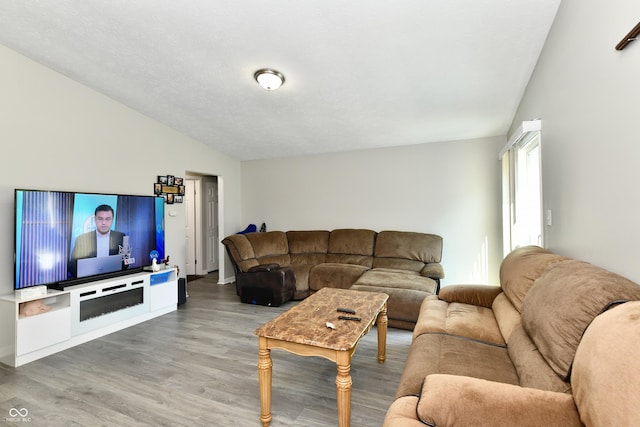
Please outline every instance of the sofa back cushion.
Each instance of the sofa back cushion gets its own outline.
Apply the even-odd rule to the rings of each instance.
[[[329,231],[323,230],[315,230],[311,231],[287,231],[286,234],[287,235],[291,264],[319,264],[325,262],[329,241]]]
[[[569,382],[564,380],[553,370],[542,356],[520,324],[511,334],[508,344],[508,352],[512,362],[517,371],[520,385],[524,387],[535,388],[543,390],[567,393],[571,393],[571,387]]]
[[[386,258],[397,258],[415,260],[424,263],[437,263],[441,262],[443,241],[442,237],[437,235],[424,233],[396,231],[381,231],[377,236],[375,252],[375,257]]]
[[[515,249],[506,256],[502,262],[500,268],[500,283],[504,293],[519,313],[522,312],[522,307],[523,301],[533,283],[542,273],[548,265],[567,259],[566,257],[554,254],[538,246],[526,246]]]
[[[330,232],[328,252],[326,262],[335,263],[356,264],[371,267],[376,237],[376,231],[365,229],[337,229]]]
[[[549,266],[535,282],[525,298],[522,309],[522,320],[524,328],[546,361],[559,376],[567,381],[571,367],[577,347],[586,328],[601,311],[617,301],[632,300],[640,300],[640,286],[628,279],[585,262],[573,260],[565,260]]]
[[[276,263],[284,266],[290,264],[290,258],[287,238],[285,232],[281,231],[272,231],[268,232],[259,232],[249,233],[245,235],[247,239],[251,244],[256,258],[259,264],[263,264]]]
[[[584,334],[576,353],[571,376],[573,395],[582,420],[586,426],[640,426],[640,383],[637,376],[640,371],[640,302],[628,302],[611,309],[595,318]]]
[[[437,263],[441,262],[442,252],[442,237],[437,235],[414,232],[390,231],[383,231],[378,233],[375,245],[373,268],[389,268],[415,271],[419,272],[427,263]]]

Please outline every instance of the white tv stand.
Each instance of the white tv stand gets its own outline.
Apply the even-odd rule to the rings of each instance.
[[[0,362],[10,366],[16,367],[69,348],[176,310],[178,297],[177,269],[171,268],[156,272],[143,272],[72,286],[61,291],[48,289],[47,295],[21,299],[12,294],[0,296],[0,324],[5,325],[0,331]],[[48,311],[30,316],[20,316],[20,306],[26,302],[39,300],[52,308]]]

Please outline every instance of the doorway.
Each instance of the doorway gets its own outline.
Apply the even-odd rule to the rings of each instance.
[[[185,264],[187,276],[203,276],[209,273],[220,270],[220,246],[219,242],[220,228],[220,201],[219,176],[187,174],[185,178],[185,199],[184,199],[186,214],[185,239],[186,245],[186,260]]]

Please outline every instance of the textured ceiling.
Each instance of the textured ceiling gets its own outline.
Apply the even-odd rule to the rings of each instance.
[[[539,55],[561,0],[354,0],[350,1],[322,0],[223,1],[215,0],[4,0],[0,2],[0,43],[238,160],[260,159],[505,135]],[[252,79],[255,70],[267,67],[275,68],[285,75],[286,83],[276,91],[265,91]]]

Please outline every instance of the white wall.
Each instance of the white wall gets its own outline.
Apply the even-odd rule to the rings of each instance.
[[[248,224],[266,222],[270,229],[295,229],[361,227],[431,232],[444,236],[445,283],[497,281],[497,269],[501,258],[499,170],[495,154],[505,142],[502,138],[429,144],[297,158],[244,162],[237,162],[122,105],[0,46],[0,138],[5,160],[0,172],[0,225],[4,242],[0,244],[0,294],[12,290],[13,191],[15,187],[141,194],[150,194],[156,174],[182,175],[186,171],[223,176],[225,234],[235,232]],[[564,0],[511,129],[515,129],[523,119],[541,118],[543,122],[543,146],[544,206],[553,211],[553,225],[546,229],[547,246],[552,250],[598,264],[640,282],[640,269],[636,259],[640,228],[637,218],[640,209],[638,121],[640,42],[633,42],[621,53],[613,47],[638,21],[640,2],[633,0]],[[166,217],[168,252],[176,264],[184,264],[184,213],[177,204],[177,217]],[[117,159],[115,165],[103,159]],[[233,275],[227,262],[227,276]]]
[[[517,127],[521,121],[536,118],[542,118],[543,181],[544,207],[552,210],[553,225],[546,228],[547,246],[554,251],[602,266],[636,281],[640,281],[639,245],[640,239],[640,117],[640,41],[633,42],[622,52],[613,48],[638,22],[640,15],[640,3],[636,0],[563,0],[540,59],[512,126]]]
[[[438,234],[444,237],[443,261],[446,277],[442,285],[457,283],[497,283],[502,250],[500,212],[500,168],[497,155],[506,138],[483,139],[347,152],[296,158],[242,162],[242,210],[243,228],[250,223],[260,224],[265,221],[269,230],[367,228],[379,231],[390,229]]]
[[[61,75],[42,66],[0,45],[0,140],[3,150],[3,165],[0,169],[0,227],[2,238],[0,245],[0,293],[12,292],[13,286],[13,188],[60,190],[151,195],[157,175],[184,176],[186,171],[223,176],[225,200],[225,230],[238,228],[240,224],[240,163]],[[184,277],[185,246],[184,241],[185,218],[183,205],[177,204],[168,208],[176,212],[176,216],[165,216],[167,252],[173,264],[180,265]]]

